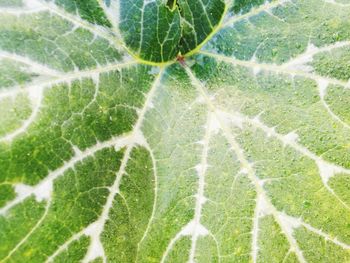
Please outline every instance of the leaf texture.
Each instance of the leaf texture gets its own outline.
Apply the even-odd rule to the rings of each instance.
[[[278,0],[271,1],[249,0],[194,0],[188,1],[132,0],[0,0],[0,262],[143,262],[274,262],[329,263],[350,262],[350,2],[346,0]],[[179,53],[185,57],[183,65],[175,61]]]

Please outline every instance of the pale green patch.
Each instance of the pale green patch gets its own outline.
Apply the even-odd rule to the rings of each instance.
[[[24,121],[29,117],[32,111],[31,106],[31,102],[26,95],[20,94],[14,97],[8,97],[1,100],[0,109],[0,120],[2,125],[0,127],[0,136],[6,136],[6,134],[11,132],[19,128]]]
[[[28,68],[26,64],[9,60],[10,59],[1,59],[0,62],[0,68],[1,72],[0,79],[0,89],[6,87],[24,84],[24,83],[28,82],[37,76],[38,75],[33,72],[28,72]]]

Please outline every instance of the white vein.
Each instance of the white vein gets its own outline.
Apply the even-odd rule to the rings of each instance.
[[[68,249],[69,245],[75,241],[76,241],[81,237],[84,235],[85,231],[85,229],[75,234],[62,245],[51,255],[46,259],[45,263],[53,262],[53,261],[57,255],[58,255],[62,252]]]
[[[317,156],[306,148],[298,144],[296,140],[298,138],[294,132],[286,135],[281,135],[276,132],[274,128],[270,128],[263,124],[258,118],[250,119],[246,117],[239,114],[239,116],[235,116],[234,119],[241,119],[239,127],[242,122],[246,122],[250,124],[263,130],[268,136],[272,136],[276,138],[281,141],[284,145],[288,145],[299,152],[314,160],[319,168],[320,176],[325,187],[345,208],[350,209],[349,205],[348,205],[329,187],[328,182],[329,178],[333,176],[338,173],[343,173],[350,174],[350,170],[344,168],[327,162],[321,158]],[[335,239],[319,230],[303,222],[299,218],[299,222],[309,230],[323,237],[327,240],[329,240],[345,249],[349,249],[350,246]],[[257,227],[258,223],[257,212],[256,212],[254,221],[253,240],[253,259],[257,257],[254,255],[258,252],[258,248],[255,243],[257,235]],[[284,224],[285,231],[292,233],[292,231],[295,227],[295,225],[291,224],[292,220],[285,220],[280,224]],[[228,125],[227,117],[228,113],[222,114],[221,112],[217,112],[217,116],[220,118],[224,117],[221,121],[224,125]],[[262,195],[258,195],[257,209],[261,210],[260,206],[262,201],[261,196]],[[265,205],[264,214],[269,214],[267,209],[266,200],[264,201]],[[263,181],[259,179],[258,184],[263,186]],[[234,121],[230,122],[234,124]],[[282,217],[285,219],[287,217]]]
[[[20,199],[26,199],[26,198],[31,195],[35,195],[34,196],[37,202],[41,202],[44,200],[50,200],[53,189],[53,186],[52,181],[45,181],[44,183],[37,186],[38,187],[23,184],[21,183],[17,184],[14,186],[17,198]]]
[[[22,92],[35,93],[38,86],[45,88],[46,87],[52,87],[55,85],[63,83],[68,83],[74,80],[93,77],[97,74],[109,72],[115,70],[117,70],[137,64],[135,61],[128,61],[126,62],[122,62],[118,64],[109,64],[102,67],[98,67],[93,69],[82,71],[78,71],[70,73],[65,73],[62,77],[56,78],[52,80],[46,80],[39,82],[33,81],[35,82],[29,83],[23,87],[24,86],[11,87],[10,89],[6,89],[0,92],[0,100],[7,97],[14,97],[18,94]]]
[[[20,203],[28,197],[32,195],[43,198],[47,197],[47,193],[43,193],[43,189],[52,189],[53,181],[70,169],[74,167],[77,163],[82,161],[89,156],[93,156],[96,152],[105,148],[114,146],[116,150],[118,150],[123,147],[127,147],[117,178],[114,184],[111,188],[111,194],[110,194],[100,219],[95,222],[81,232],[74,235],[48,258],[47,262],[51,262],[60,252],[68,248],[69,244],[79,238],[83,234],[91,237],[91,244],[84,260],[88,261],[100,256],[106,261],[102,245],[100,241],[100,235],[103,229],[104,224],[108,217],[108,213],[110,209],[116,193],[118,192],[117,187],[119,184],[121,177],[125,172],[126,164],[130,156],[131,149],[136,145],[145,145],[145,139],[141,132],[141,125],[156,88],[160,81],[161,73],[156,79],[146,100],[146,103],[133,130],[132,134],[113,138],[111,140],[97,144],[83,152],[79,150],[75,151],[76,155],[71,160],[55,171],[49,173],[47,177],[37,185],[33,187],[27,187],[27,191],[23,191],[21,195],[18,196],[4,207],[0,209],[0,215],[6,216],[6,214],[11,208]],[[18,245],[19,246],[25,242],[25,240]],[[30,234],[35,231],[33,229]],[[49,184],[52,187],[48,187]]]
[[[287,140],[285,136],[279,134],[272,128],[268,127],[261,122],[258,118],[253,119],[245,118],[247,122],[261,129],[265,132],[271,136],[273,136],[281,141],[285,145],[291,146],[294,149],[313,160],[314,160],[318,167],[320,176],[323,184],[326,189],[346,208],[350,211],[350,206],[343,201],[328,184],[329,179],[335,175],[341,173],[350,174],[350,170],[340,166],[332,164],[324,160],[313,153],[305,147],[298,144],[296,140]]]
[[[208,12],[206,7],[203,3],[202,0],[198,0],[202,6],[204,13],[206,17],[207,21],[210,26],[211,30],[212,29],[214,28],[209,17]]]
[[[196,195],[195,209],[194,218],[190,221],[184,226],[176,234],[169,242],[166,249],[161,258],[161,263],[165,262],[169,254],[172,250],[177,241],[184,236],[191,236],[191,246],[188,263],[195,263],[195,255],[198,238],[201,236],[211,235],[217,246],[218,254],[220,254],[219,251],[218,243],[215,237],[206,227],[201,224],[201,218],[203,205],[207,200],[204,194],[205,188],[205,177],[207,170],[209,166],[208,162],[209,144],[212,134],[216,132],[216,123],[215,119],[212,114],[208,114],[207,121],[205,127],[205,134],[203,140],[197,142],[203,146],[202,154],[200,163],[195,166],[195,169],[198,176],[198,187]]]
[[[16,137],[21,134],[25,132],[26,132],[29,127],[36,119],[38,114],[39,114],[43,99],[43,88],[41,87],[36,87],[34,88],[29,90],[29,98],[31,99],[32,111],[29,117],[29,118],[22,122],[21,126],[13,131],[7,134],[2,137],[0,137],[0,143],[3,142],[9,143],[10,142]]]
[[[350,5],[350,3],[343,3],[337,2],[334,0],[324,0],[325,2],[326,3],[327,3],[343,7],[349,7]]]
[[[43,5],[40,2],[40,0],[23,0],[23,4],[27,7],[29,8],[30,7],[35,8],[40,7]]]
[[[291,137],[295,139],[290,140],[291,136],[287,135],[283,135],[276,132],[275,129],[267,126],[258,118],[260,117],[256,117],[252,119],[245,116],[241,114],[236,113],[235,116],[241,118],[243,122],[248,123],[262,130],[267,134],[276,138],[285,145],[287,145],[291,147],[298,152],[305,156],[306,156],[314,161],[318,164],[321,163],[325,165],[330,166],[334,168],[336,172],[341,173],[350,174],[350,170],[341,166],[329,163],[322,158],[318,156],[305,147],[299,144],[296,139],[296,135]]]
[[[172,250],[177,241],[181,239],[182,237],[187,236],[193,236],[195,230],[196,231],[200,234],[198,235],[206,235],[210,234],[207,229],[200,224],[198,225],[197,226],[193,219],[189,223],[182,227],[180,231],[176,234],[174,238],[171,239],[165,251],[162,256],[160,263],[164,263],[166,260],[169,254]]]
[[[229,26],[233,26],[233,24],[237,23],[237,22],[242,20],[246,20],[262,12],[271,10],[272,9],[278,6],[280,6],[288,2],[290,2],[290,0],[278,0],[270,2],[266,1],[265,4],[253,9],[249,12],[244,14],[235,16],[229,19],[225,22],[222,24],[222,28]]]
[[[40,0],[40,3],[50,11],[55,14],[69,21],[74,25],[85,29],[89,31],[96,36],[98,36],[109,41],[110,42],[112,46],[116,47],[117,49],[124,48],[124,47],[117,38],[112,35],[106,28],[90,23],[85,20],[81,19],[78,15],[79,14],[74,15],[69,13],[55,4],[54,2],[48,2],[44,0]]]
[[[140,41],[138,51],[139,54],[141,51],[143,41],[144,31],[144,13],[145,13],[144,11],[146,7],[149,3],[149,1],[144,0],[143,3],[141,10],[141,16],[140,27],[141,25],[140,34]]]
[[[325,233],[321,230],[315,228],[309,224],[303,222],[300,218],[296,218],[288,215],[283,212],[279,212],[278,215],[283,221],[288,222],[289,225],[293,230],[302,226],[306,228],[308,230],[322,237],[327,241],[331,242],[336,245],[342,248],[343,249],[348,250],[350,249],[350,245],[347,244],[338,240],[337,238]]]
[[[20,127],[13,131],[0,137],[0,143],[5,142],[9,143],[15,138],[19,135],[27,131],[31,124],[36,120],[38,115],[40,112],[40,108],[42,104],[44,89],[62,83],[68,83],[73,80],[85,78],[92,78],[95,80],[97,79],[96,75],[107,72],[120,69],[135,64],[135,62],[127,62],[124,63],[109,65],[91,70],[84,71],[68,74],[68,73],[60,78],[57,78],[53,80],[44,81],[40,83],[33,82],[29,84],[25,87],[20,87],[8,89],[0,93],[0,100],[4,98],[11,97],[15,97],[19,93],[24,91],[28,93],[31,103],[33,107],[31,114],[27,120],[23,121]]]
[[[348,129],[350,129],[350,125],[342,120],[341,118],[334,113],[328,104],[325,100],[325,98],[329,84],[326,80],[319,80],[317,84],[318,84],[318,87],[320,99],[325,109],[326,109],[328,113],[334,120],[342,125]]]
[[[42,222],[43,222],[47,215],[48,214],[51,202],[51,198],[50,200],[48,200],[45,206],[45,210],[42,216],[41,217],[31,230],[25,235],[23,239],[21,239],[13,249],[9,252],[5,258],[1,259],[1,262],[4,262],[12,256],[28,239],[40,226]],[[1,212],[0,214],[1,216]]]
[[[259,179],[256,175],[253,167],[247,160],[245,156],[243,151],[234,138],[233,135],[230,135],[229,130],[223,132],[227,134],[225,135],[230,142],[232,148],[235,152],[240,160],[240,161],[243,166],[248,172],[248,176],[252,182],[255,186],[257,193],[259,199],[258,200],[259,204],[264,203],[265,208],[264,214],[269,215],[267,214],[272,214],[274,218],[280,227],[283,233],[287,239],[290,245],[290,250],[296,253],[298,260],[302,263],[307,263],[300,248],[299,247],[297,242],[293,235],[294,228],[292,228],[288,221],[282,220],[277,216],[279,215],[277,210],[272,203],[266,194],[263,185],[263,181]],[[256,253],[255,257],[257,260],[257,254],[258,248],[255,244],[255,248],[253,245],[253,253]],[[257,231],[253,226],[253,231]],[[226,129],[227,127],[222,130]],[[258,209],[261,210],[261,208]]]
[[[213,57],[221,61],[227,62],[232,64],[250,68],[273,72],[295,76],[299,76],[315,80],[316,82],[321,81],[325,81],[332,84],[339,85],[345,87],[350,87],[350,83],[340,80],[332,78],[326,77],[321,76],[316,74],[305,72],[300,70],[288,69],[278,65],[272,64],[258,63],[251,61],[245,61],[236,59],[229,57],[223,56],[225,55],[216,54],[206,51],[200,51],[199,53],[209,56]]]
[[[145,142],[145,146],[149,153],[152,161],[154,180],[155,187],[154,192],[154,198],[151,216],[148,223],[143,235],[137,245],[137,250],[136,261],[137,263],[137,258],[139,254],[140,249],[143,242],[147,236],[149,232],[152,223],[155,217],[158,195],[158,181],[157,166],[157,162],[154,155],[153,151],[147,142]],[[149,105],[149,108],[152,109],[153,107],[152,100]]]
[[[99,36],[109,41],[114,47],[116,43],[120,44],[118,40],[113,38],[113,36],[103,27],[88,22],[80,18],[78,14],[74,15],[69,13],[55,4],[54,2],[50,2],[43,0],[25,0],[26,6],[19,8],[0,8],[0,13],[6,13],[16,15],[29,14],[43,11],[48,10],[53,13],[71,22],[76,26],[83,28],[89,31],[95,35],[95,36]],[[115,47],[118,49],[124,45],[119,45]]]
[[[288,230],[288,226],[282,221],[278,217],[276,208],[272,204],[266,195],[264,190],[262,186],[262,182],[256,177],[255,172],[252,166],[248,161],[245,156],[243,151],[237,142],[234,136],[231,132],[229,128],[225,123],[225,121],[221,120],[216,108],[210,100],[203,88],[200,82],[193,74],[190,69],[186,68],[187,73],[191,79],[193,84],[201,94],[203,96],[207,98],[207,104],[209,108],[215,115],[221,125],[221,129],[226,137],[228,142],[231,146],[241,164],[243,169],[247,172],[248,176],[252,182],[255,186],[257,193],[260,198],[263,198],[265,203],[268,204],[269,210],[273,214],[275,219],[280,226],[288,241],[292,250],[296,253],[298,259],[301,263],[305,263],[306,261],[294,237]]]
[[[247,123],[255,127],[260,129],[265,132],[268,137],[273,137],[277,139],[282,142],[284,146],[289,146],[298,152],[307,157],[313,160],[317,166],[319,170],[319,175],[324,186],[331,194],[334,197],[347,209],[350,210],[350,206],[342,200],[328,184],[328,180],[335,175],[342,173],[350,175],[350,170],[341,166],[329,163],[322,158],[318,156],[305,147],[298,143],[298,135],[294,132],[284,135],[277,133],[274,127],[268,127],[260,120],[258,116],[252,119],[238,113],[234,113],[236,114],[231,114],[234,119],[241,119],[241,123]]]
[[[121,37],[121,35],[119,31],[119,25],[120,9],[120,5],[119,0],[111,0],[110,5],[110,7],[107,7],[104,1],[105,0],[97,0],[100,6],[104,11],[108,19],[111,23],[113,27],[113,31],[120,39]]]
[[[295,252],[299,261],[302,263],[307,263],[300,248],[299,247],[297,242],[293,235],[293,231],[291,231],[290,225],[285,221],[279,219],[277,209],[273,205],[264,190],[263,185],[263,181],[258,178],[255,174],[255,171],[252,165],[248,161],[244,154],[243,149],[239,145],[236,140],[234,136],[230,131],[228,127],[223,123],[222,125],[222,129],[225,136],[232,147],[232,149],[236,154],[241,164],[243,169],[246,169],[248,176],[254,185],[257,192],[258,197],[262,199],[258,201],[265,203],[265,209],[264,214],[272,214],[276,221],[279,225],[282,231],[286,237],[290,245],[291,250]]]
[[[169,254],[178,240],[184,236],[189,235],[190,232],[191,234],[191,231],[188,231],[188,225],[185,225],[175,236],[175,237],[171,239],[165,251],[162,256],[160,263],[165,263],[166,260]]]
[[[36,196],[40,195],[43,189],[47,189],[47,185],[49,184],[53,185],[54,180],[61,176],[68,170],[74,168],[75,165],[88,157],[93,156],[96,152],[101,150],[105,148],[114,146],[118,150],[126,145],[130,144],[130,140],[134,138],[129,135],[124,135],[126,136],[115,137],[105,142],[98,142],[97,144],[74,156],[69,161],[64,163],[64,165],[56,170],[49,173],[48,176],[35,186],[30,188],[30,190],[18,196],[14,199],[6,204],[4,207],[0,208],[0,215],[5,215],[12,208],[27,198],[32,195]]]
[[[236,0],[224,0],[227,7],[228,6],[233,6],[233,5],[235,1]]]
[[[58,77],[63,75],[63,73],[51,68],[50,68],[46,65],[41,64],[35,61],[34,61],[28,57],[23,56],[15,54],[16,53],[10,53],[3,51],[0,50],[0,59],[7,59],[11,60],[25,64],[29,66],[28,70],[34,73],[37,73],[41,75],[45,75]]]
[[[268,210],[265,208],[263,208],[267,205],[263,204],[264,200],[261,195],[258,194],[256,200],[256,206],[254,211],[253,226],[252,235],[252,239],[251,248],[252,246],[251,253],[253,263],[256,263],[258,259],[258,254],[259,248],[258,244],[259,236],[259,222],[260,218],[264,215],[270,214]]]
[[[103,229],[103,225],[99,224],[98,222],[94,222],[84,230],[84,234],[88,236],[90,236],[91,240],[90,246],[89,247],[87,253],[82,261],[82,263],[87,263],[94,260],[95,259],[101,257],[103,262],[103,263],[107,263],[107,258],[105,254],[104,250],[100,237],[100,233],[102,233]]]
[[[201,51],[199,52],[205,55],[214,57],[222,61],[227,62],[233,64],[251,68],[255,73],[261,70],[271,71],[273,72],[290,75],[292,77],[297,76],[301,76],[306,78],[313,79],[318,85],[319,89],[320,99],[323,105],[329,114],[331,118],[338,122],[350,130],[350,125],[345,122],[334,113],[324,99],[325,93],[327,88],[329,84],[339,85],[350,89],[350,82],[346,82],[341,80],[320,76],[313,73],[309,73],[301,70],[297,67],[295,67],[295,61],[291,61],[291,64],[288,63],[284,65],[280,66],[271,64],[257,63],[253,61],[243,61],[217,54],[205,51]],[[326,47],[322,50],[329,50],[335,48],[336,45]],[[309,49],[310,54],[314,54],[321,51],[320,49],[316,52],[313,48],[311,52]],[[350,44],[347,42],[343,42],[338,46],[343,46]],[[308,56],[305,54],[302,57],[304,58]]]
[[[212,131],[211,127],[212,127],[211,123],[213,118],[212,114],[208,114],[207,122],[205,128],[205,135],[203,139],[203,148],[201,162],[196,166],[196,170],[198,175],[198,188],[196,196],[196,201],[195,212],[193,222],[192,236],[191,243],[191,248],[189,258],[189,263],[195,263],[195,255],[197,243],[199,236],[207,235],[208,231],[201,223],[201,218],[203,205],[206,201],[206,198],[204,194],[205,190],[205,177],[208,167],[209,167],[208,160],[209,145]]]
[[[0,14],[7,14],[19,16],[26,14],[30,14],[37,13],[41,11],[44,11],[45,9],[44,7],[40,8],[27,9],[21,8],[23,9],[13,8],[8,8],[0,7]]]
[[[307,48],[304,53],[301,54],[287,62],[281,65],[280,67],[284,68],[289,69],[299,70],[308,72],[312,70],[312,68],[308,65],[307,64],[312,61],[314,56],[320,53],[329,52],[333,51],[332,50],[348,46],[350,45],[350,41],[341,41],[330,45],[327,45],[323,47],[317,47],[311,43],[308,44]]]
[[[113,205],[114,198],[119,194],[119,189],[120,183],[122,178],[126,172],[126,168],[129,160],[131,156],[131,152],[136,145],[141,145],[147,147],[146,139],[144,137],[141,130],[146,114],[151,104],[156,91],[160,84],[163,75],[164,69],[162,69],[157,76],[154,81],[145,101],[144,107],[142,109],[140,113],[137,121],[132,131],[130,139],[126,145],[125,144],[126,149],[118,172],[115,180],[113,184],[110,188],[110,192],[107,198],[106,204],[104,206],[102,212],[100,216],[95,222],[95,231],[92,237],[92,244],[100,242],[99,239],[103,230],[103,228],[108,219],[110,211]],[[90,246],[89,250],[93,249]]]
[[[23,3],[24,5],[19,8],[11,7],[0,7],[0,13],[5,13],[13,15],[18,15],[36,13],[45,10],[45,9],[40,3],[38,0],[24,0]]]

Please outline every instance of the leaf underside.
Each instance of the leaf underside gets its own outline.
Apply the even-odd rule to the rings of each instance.
[[[285,262],[350,262],[350,0],[225,0],[180,0],[171,2],[156,0],[0,0],[0,262]],[[179,53],[186,55],[185,65],[171,63]]]

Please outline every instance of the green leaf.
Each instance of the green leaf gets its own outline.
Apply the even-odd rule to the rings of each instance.
[[[225,5],[223,0],[200,0],[196,1],[186,0],[175,0],[166,4],[164,0],[144,1],[125,0],[120,2],[120,29],[126,43],[135,55],[144,60],[154,62],[166,62],[175,59],[178,54],[185,54],[190,52],[195,49],[205,41],[216,29],[223,17],[225,12]]]
[[[167,1],[163,0],[0,0],[0,262],[245,262],[330,262],[350,262],[350,256],[350,24],[350,2],[346,0],[276,0],[272,1],[188,0]]]

